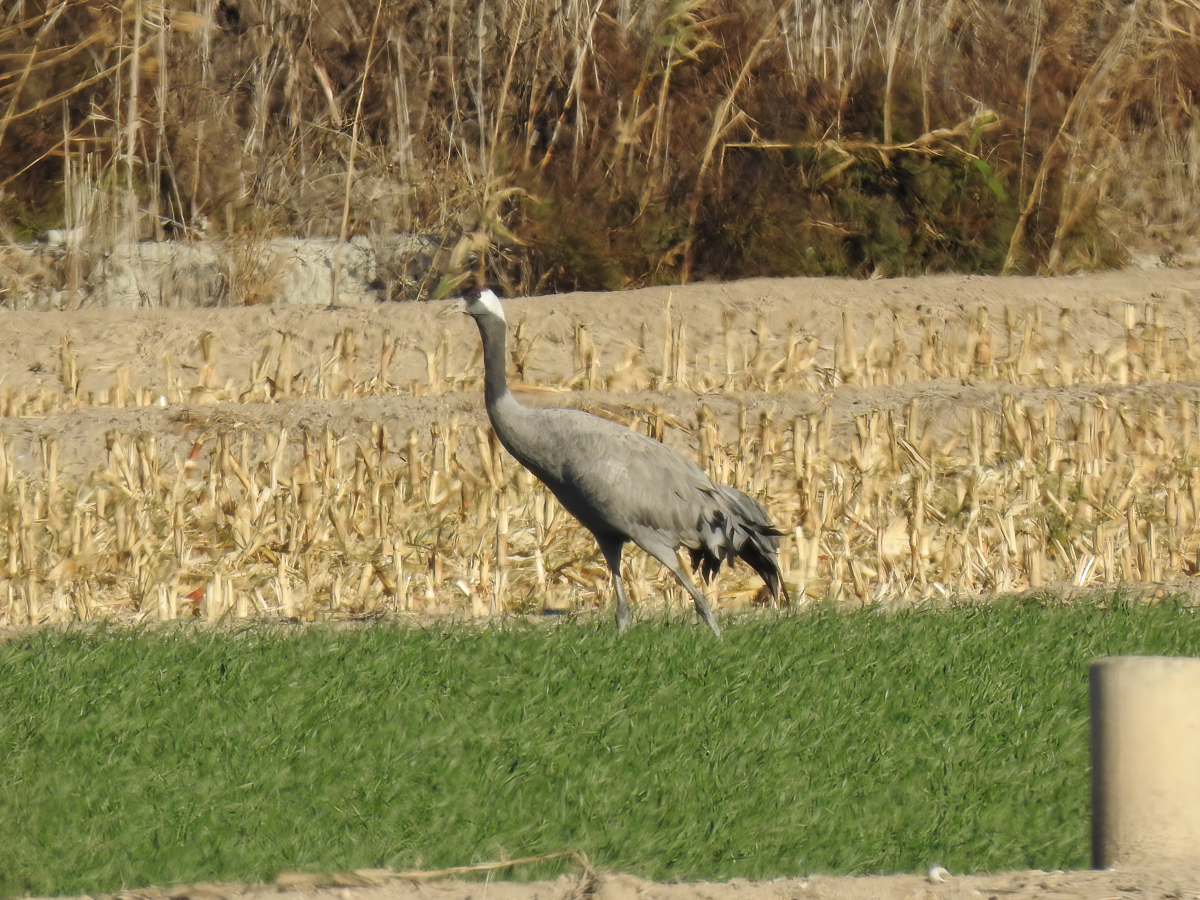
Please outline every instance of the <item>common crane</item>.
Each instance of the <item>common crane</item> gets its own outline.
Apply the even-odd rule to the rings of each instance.
[[[531,409],[517,402],[508,389],[505,371],[506,320],[501,302],[491,290],[473,288],[438,314],[466,313],[476,321],[482,341],[485,372],[485,407],[502,446],[549,488],[562,506],[592,532],[609,567],[617,600],[616,621],[619,633],[629,627],[630,613],[620,569],[623,544],[631,541],[668,568],[693,599],[695,609],[718,638],[722,635],[712,608],[680,564],[676,552],[681,546],[689,549],[693,568],[707,581],[726,562],[738,556],[760,575],[777,606],[789,604],[776,555],[780,536],[761,504],[739,490],[713,481],[700,467],[660,442],[608,420],[572,408]]]

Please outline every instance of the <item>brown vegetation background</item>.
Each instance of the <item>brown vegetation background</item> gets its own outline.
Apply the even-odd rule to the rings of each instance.
[[[426,234],[440,247],[430,276],[418,282],[387,271],[382,280],[393,298],[428,296],[442,278],[480,267],[513,295],[764,275],[895,275],[947,270],[1070,272],[1121,263],[1132,251],[1184,257],[1193,251],[1200,172],[1200,38],[1197,0],[1030,0],[909,0],[749,2],[694,0],[436,0],[15,0],[0,18],[0,229],[11,242],[50,228],[84,228],[92,244],[208,234],[249,241],[268,235]]]

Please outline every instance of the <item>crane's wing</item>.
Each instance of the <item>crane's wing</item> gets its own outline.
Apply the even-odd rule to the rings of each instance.
[[[724,563],[740,556],[762,577],[776,600],[787,603],[777,559],[780,531],[774,527],[762,505],[738,489],[716,483],[693,462],[662,443],[610,421],[575,409],[524,410],[519,435],[510,423],[508,434],[520,439],[506,445],[515,457],[547,485],[565,508],[598,537],[613,537],[631,541],[659,558],[684,546],[689,549],[693,564],[707,579]]]
[[[698,465],[660,442],[615,423],[573,409],[543,410],[543,433],[554,435],[552,446],[545,447],[538,460],[521,460],[550,487],[566,508],[590,528],[622,533],[636,541],[639,529],[651,529],[670,539],[671,547],[711,545],[715,552],[719,533],[729,521],[774,531],[763,507],[739,490],[714,483]]]
[[[568,510],[593,531],[623,534],[633,539],[631,531],[641,527],[651,527],[674,533],[688,533],[695,528],[698,497],[713,488],[713,483],[697,465],[661,443],[608,420],[575,410],[553,409],[536,411],[536,435],[527,431],[519,445],[509,451],[545,483]]]

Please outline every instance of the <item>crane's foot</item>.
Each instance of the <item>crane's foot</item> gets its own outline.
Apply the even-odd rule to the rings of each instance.
[[[718,640],[722,639],[722,633],[715,615],[710,609],[701,613],[703,619]]]
[[[629,627],[631,620],[629,608],[618,605],[616,613],[616,622],[618,634],[624,633]]]
[[[688,586],[692,591],[695,610],[705,623],[712,631],[717,639],[721,639],[722,635],[716,616],[708,602],[704,599],[702,595],[691,587],[689,582]]]

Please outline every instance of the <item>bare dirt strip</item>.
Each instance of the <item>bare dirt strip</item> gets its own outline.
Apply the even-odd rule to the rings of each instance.
[[[435,880],[372,872],[317,876],[283,876],[277,884],[258,886],[207,884],[123,891],[111,900],[367,900],[636,900],[894,900],[1191,900],[1200,894],[1200,868],[1191,864],[1173,864],[1127,871],[1022,871],[968,875],[940,872],[930,875],[809,876],[753,881],[656,883],[625,874],[565,875],[553,881],[531,882]]]

